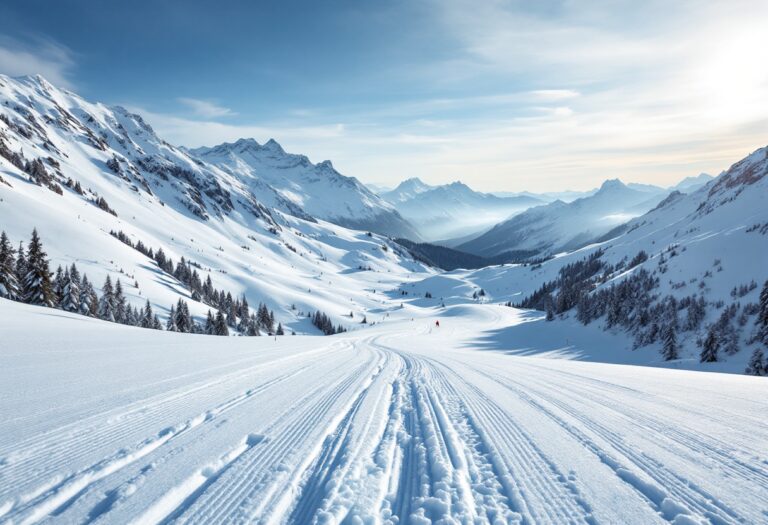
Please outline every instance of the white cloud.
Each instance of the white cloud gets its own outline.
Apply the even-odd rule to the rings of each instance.
[[[0,72],[10,76],[34,75],[39,74],[55,85],[69,88],[73,87],[70,77],[75,64],[74,55],[68,48],[49,39],[34,38],[29,43],[7,37],[0,37]]]
[[[194,115],[205,118],[217,118],[237,115],[231,109],[224,107],[210,101],[185,97],[179,97],[178,101],[191,109]]]

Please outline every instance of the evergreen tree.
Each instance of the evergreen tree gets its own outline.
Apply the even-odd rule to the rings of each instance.
[[[42,243],[37,233],[36,229],[33,229],[32,236],[27,250],[26,267],[26,273],[23,282],[23,301],[27,303],[51,307],[55,304],[55,298],[51,281],[51,275],[47,255],[43,249]]]
[[[172,305],[169,314],[166,325],[166,331],[177,332],[179,331],[177,324],[177,316],[176,309],[174,305]]]
[[[79,298],[80,307],[79,311],[83,315],[94,317],[98,316],[99,299],[92,285],[85,274],[84,274],[82,278],[80,289],[80,300]]]
[[[665,360],[668,361],[678,359],[679,355],[679,347],[676,336],[675,324],[667,324],[663,330],[662,337],[662,354]]]
[[[748,363],[748,365],[745,371],[746,374],[761,376],[762,375],[768,375],[768,363],[765,358],[763,350],[761,348],[757,348],[753,353]]]
[[[20,291],[19,288],[19,280],[16,271],[15,251],[4,230],[0,235],[0,297],[12,300],[18,300]]]
[[[127,307],[127,303],[123,291],[120,279],[117,279],[114,291],[114,298],[113,302],[114,306],[114,317],[116,322],[121,323],[128,324]]]
[[[759,297],[759,305],[758,314],[756,322],[757,328],[757,339],[765,345],[768,345],[768,279],[764,284]]]
[[[155,327],[155,316],[150,303],[149,299],[147,299],[145,306],[140,316],[139,327],[151,329]]]
[[[114,291],[111,279],[108,274],[102,287],[102,294],[98,304],[98,318],[112,322],[116,322],[115,311]]]
[[[278,325],[276,331],[276,335],[281,336],[285,335],[284,334],[284,331],[280,322]]]
[[[16,274],[19,284],[19,292],[21,297],[23,294],[23,280],[26,275],[27,271],[27,263],[25,254],[25,250],[22,242],[20,242],[19,247],[17,251],[16,270]]]
[[[220,336],[228,336],[229,334],[227,323],[220,309],[217,313],[215,320],[215,335]]]
[[[259,336],[261,335],[259,331],[258,322],[256,316],[252,313],[248,318],[248,322],[246,332],[245,332],[247,336]]]
[[[73,263],[66,273],[62,293],[62,298],[59,306],[64,310],[72,312],[80,312],[80,307],[81,281],[79,273],[75,264]]]
[[[709,362],[714,362],[718,361],[718,352],[720,344],[715,328],[711,326],[703,343],[703,347],[700,356],[700,360],[702,363]]]
[[[212,313],[209,308],[207,315],[204,327],[204,333],[210,335],[215,335],[215,321]]]
[[[63,298],[63,291],[65,284],[65,279],[69,277],[65,274],[60,264],[56,271],[52,286],[55,299],[54,305],[60,305]]]

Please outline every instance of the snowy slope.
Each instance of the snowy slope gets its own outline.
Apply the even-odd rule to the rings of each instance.
[[[493,331],[526,322],[518,310],[495,306],[457,306],[440,313],[441,329],[407,306],[402,316],[363,331],[327,338],[216,338],[130,328],[0,300],[0,414],[0,520],[12,523],[291,523],[433,523],[714,524],[763,523],[768,512],[765,495],[768,479],[768,433],[762,416],[768,409],[768,382],[760,378],[511,356],[481,346]]]
[[[440,186],[429,186],[416,179],[409,179],[401,184],[394,190],[381,196],[387,200],[410,222],[415,225],[424,238],[431,241],[436,241],[455,238],[481,232],[502,221],[533,206],[543,204],[543,200],[528,196],[502,197],[475,191],[460,181]]]
[[[190,150],[195,156],[228,172],[257,195],[265,205],[299,216],[299,210],[311,216],[353,228],[370,230],[394,237],[419,238],[412,226],[390,205],[354,178],[344,176],[335,170],[329,160],[313,165],[306,156],[286,153],[278,143],[272,139],[262,145],[251,139],[241,139],[233,143],[226,143],[210,148],[205,147]]]
[[[600,260],[612,265],[628,264],[641,250],[647,253],[649,259],[628,271],[618,271],[599,287],[608,287],[644,269],[660,281],[654,292],[661,298],[672,295],[678,299],[694,295],[707,300],[707,315],[699,331],[678,334],[683,350],[679,361],[663,365],[696,369],[743,372],[754,345],[748,341],[753,333],[754,316],[745,315],[745,326],[739,320],[748,304],[757,302],[760,288],[768,278],[768,208],[764,205],[768,191],[768,148],[761,148],[734,165],[718,178],[691,194],[672,194],[654,210],[629,222],[627,232],[609,240],[547,261],[542,264],[497,266],[469,272],[458,271],[431,277],[423,282],[405,286],[420,296],[427,291],[449,303],[464,301],[482,287],[488,295],[482,299],[489,302],[518,302],[558,276],[559,270],[600,250],[605,251]],[[738,351],[734,356],[721,352],[720,362],[700,364],[697,341],[728,307],[735,304],[739,305],[734,321],[738,334]],[[598,361],[659,363],[658,343],[632,352],[633,338],[623,334],[613,352],[593,352],[590,358]],[[572,316],[553,323],[574,336],[584,329]],[[535,337],[535,331],[516,330],[500,337],[524,338]],[[553,328],[545,326],[540,330],[547,331]]]
[[[482,256],[492,256],[511,251],[521,251],[536,255],[545,255],[578,248],[596,239],[632,218],[645,213],[663,199],[664,194],[654,191],[631,189],[618,180],[607,180],[594,195],[566,203],[559,200],[549,204],[532,208],[498,224],[482,235],[457,247],[457,249]]]
[[[88,102],[70,92],[55,88],[40,77],[13,79],[2,76],[0,82],[0,224],[14,243],[27,240],[36,226],[54,266],[75,263],[99,286],[107,274],[123,280],[129,300],[138,307],[148,299],[162,316],[179,297],[190,300],[189,293],[178,281],[160,271],[154,262],[109,235],[110,230],[122,230],[133,240],[164,251],[177,262],[182,256],[201,265],[203,279],[210,274],[215,286],[236,294],[245,293],[252,306],[264,300],[283,323],[300,332],[314,330],[300,314],[320,309],[346,325],[356,323],[348,319],[350,310],[359,315],[381,303],[374,291],[429,270],[398,253],[389,240],[313,219],[302,219],[262,205],[259,194],[225,171],[196,159],[160,139],[138,115]],[[40,158],[45,174],[36,178],[17,166]],[[191,301],[192,314],[202,317],[209,307]],[[104,211],[93,203],[101,197],[117,215]],[[77,182],[83,194],[74,191]]]

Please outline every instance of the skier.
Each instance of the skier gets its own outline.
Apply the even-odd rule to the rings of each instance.
[[[440,326],[439,319],[438,321],[437,319],[435,325],[438,329]]]

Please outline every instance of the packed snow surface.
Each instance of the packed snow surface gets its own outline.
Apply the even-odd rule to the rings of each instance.
[[[768,522],[768,382],[763,378],[520,356],[514,339],[495,349],[481,343],[494,330],[527,322],[524,311],[492,305],[454,305],[440,311],[438,328],[434,309],[395,304],[381,308],[377,323],[334,337],[222,338],[141,330],[0,299],[0,522],[15,523],[340,523],[736,523]]]

